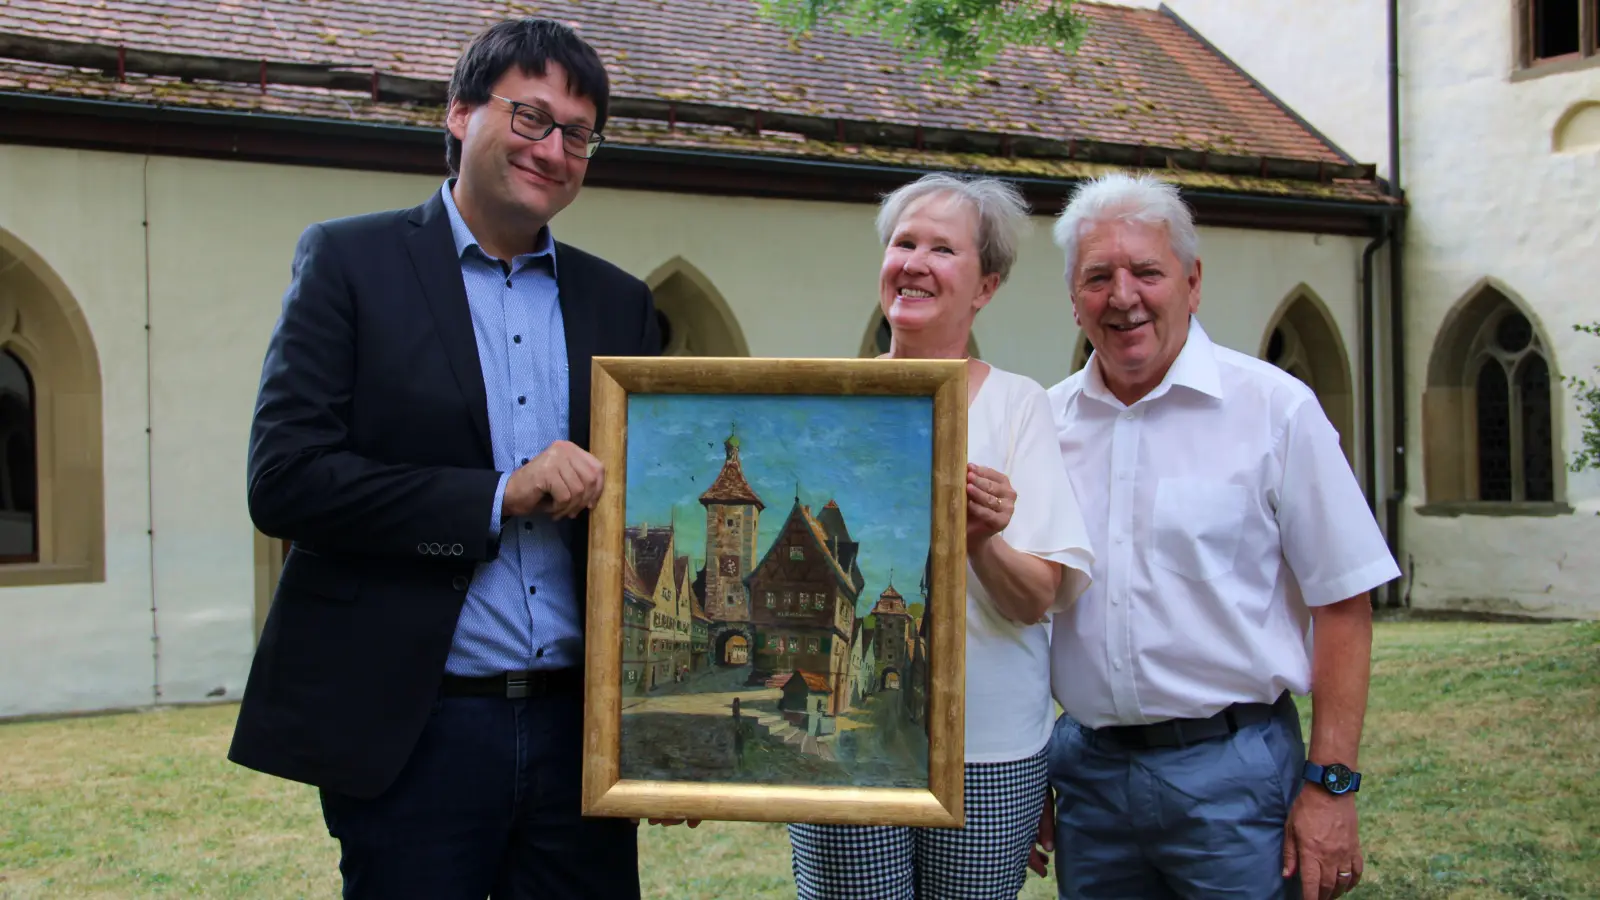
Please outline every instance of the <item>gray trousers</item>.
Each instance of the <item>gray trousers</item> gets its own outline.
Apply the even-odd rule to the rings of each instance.
[[[1283,713],[1229,735],[1181,748],[1125,749],[1063,715],[1056,723],[1051,744],[1049,773],[1055,793],[1057,829],[1055,840],[1059,900],[1164,900],[1168,898],[1299,898],[1298,878],[1281,877],[1285,820],[1302,783],[1305,749],[1298,718],[1290,707]]]

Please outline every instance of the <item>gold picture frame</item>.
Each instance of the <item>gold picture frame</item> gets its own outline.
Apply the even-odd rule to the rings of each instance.
[[[592,360],[591,451],[605,467],[606,481],[589,525],[582,814],[614,817],[957,827],[963,824],[966,562],[965,558],[967,379],[963,360],[909,360],[599,357]],[[799,593],[801,612],[790,612],[790,591],[757,591],[763,571],[750,551],[745,564],[710,565],[712,539],[756,547],[755,530],[722,533],[722,513],[733,530],[740,520],[710,498],[741,462],[737,435],[724,439],[724,470],[698,500],[703,509],[664,525],[628,524],[630,440],[640,441],[636,453],[671,437],[651,435],[643,424],[630,436],[630,410],[662,410],[676,433],[702,427],[709,416],[672,413],[729,398],[751,419],[813,403],[823,410],[781,443],[793,454],[813,426],[824,432],[849,416],[825,410],[906,410],[928,422],[925,461],[915,449],[862,463],[927,474],[927,548],[904,587],[921,580],[922,614],[897,591],[891,571],[886,589],[874,601],[862,573],[872,549],[854,541],[834,500],[814,515],[796,483],[789,523],[809,522],[783,534],[814,534],[813,555],[837,578],[824,594]],[[681,734],[683,744],[719,741],[711,760],[730,759],[742,778],[686,774],[671,762],[641,769],[654,777],[624,777],[624,688],[632,723],[690,722],[690,728],[632,740],[651,754],[675,752],[660,735]],[[730,685],[732,691],[757,691],[745,715],[735,694],[729,719],[636,716],[649,690],[683,690],[671,702],[720,702],[729,695],[673,683],[715,679]],[[897,747],[926,734],[892,787],[874,781],[861,746],[892,733]],[[681,592],[693,573],[669,542],[696,516],[705,518],[706,555],[690,599]],[[806,552],[797,542],[781,553],[775,538],[760,565],[799,566]],[[892,432],[901,419],[869,418],[852,435]],[[774,784],[749,759],[801,774]],[[742,508],[756,517],[765,505],[742,479]],[[780,628],[825,628],[820,647],[815,638],[783,637]],[[658,454],[641,457],[635,482],[644,485],[644,467],[662,465]],[[682,630],[685,607],[693,607],[686,658]],[[838,761],[847,746],[857,746],[856,769]],[[696,440],[693,451],[711,455],[715,441]],[[713,475],[703,469],[687,476],[704,486]],[[844,505],[858,502],[866,492],[849,488]],[[908,479],[880,476],[871,483],[892,485]],[[808,659],[821,659],[815,674],[804,673]],[[715,618],[703,598],[717,593]],[[912,479],[909,494],[917,503],[923,502]],[[849,451],[865,454],[851,436]],[[734,610],[748,610],[742,626]]]

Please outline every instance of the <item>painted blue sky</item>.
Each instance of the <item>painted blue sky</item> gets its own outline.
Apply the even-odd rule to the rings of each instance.
[[[765,553],[791,510],[797,492],[816,515],[831,498],[839,504],[852,538],[861,543],[859,565],[866,580],[858,612],[864,616],[886,585],[892,568],[896,589],[913,601],[929,546],[931,525],[932,401],[925,397],[854,397],[636,394],[629,397],[626,512],[628,525],[677,523],[679,552],[692,556],[696,570],[704,562],[705,510],[697,500],[718,475],[725,459],[724,442],[732,427],[739,438],[744,474],[764,503],[758,534],[758,553]]]

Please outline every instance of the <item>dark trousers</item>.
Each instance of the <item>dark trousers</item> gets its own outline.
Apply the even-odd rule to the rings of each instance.
[[[640,893],[637,870],[636,826],[628,819],[581,818],[582,702],[578,695],[515,698],[452,697],[440,699],[406,767],[387,792],[369,801],[323,791],[322,805],[329,832],[341,845],[340,867],[346,900],[463,900],[545,898],[596,898],[600,900],[638,900]]]
[[[1243,727],[1235,733],[1183,747],[1127,750],[1062,715],[1052,736],[1050,774],[1056,802],[1057,881],[1059,900],[1246,898],[1299,898],[1298,878],[1282,878],[1282,853],[1286,818],[1301,786],[1305,754],[1298,716],[1287,703],[1267,721]]]

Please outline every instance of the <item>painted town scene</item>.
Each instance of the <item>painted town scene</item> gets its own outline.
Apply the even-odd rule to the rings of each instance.
[[[639,394],[629,398],[623,584],[621,778],[632,779],[914,788],[927,786],[928,600],[932,495],[932,403],[927,397],[706,396]]]

